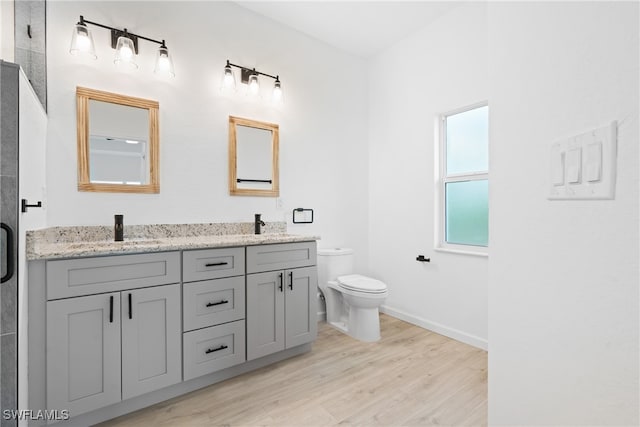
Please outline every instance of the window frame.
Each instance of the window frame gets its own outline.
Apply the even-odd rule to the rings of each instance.
[[[438,133],[437,138],[439,142],[435,144],[437,152],[436,177],[437,204],[436,209],[436,234],[435,250],[439,251],[481,256],[488,256],[489,250],[489,242],[484,246],[448,243],[446,240],[446,184],[450,183],[472,181],[480,181],[485,180],[489,183],[489,170],[485,171],[477,171],[466,173],[460,173],[448,175],[446,173],[447,148],[446,139],[446,126],[447,118],[451,116],[484,107],[488,107],[489,104],[487,100],[462,107],[439,114],[435,120],[439,123],[436,127]],[[490,140],[487,141],[487,148],[489,151]],[[490,157],[488,160],[490,170]]]

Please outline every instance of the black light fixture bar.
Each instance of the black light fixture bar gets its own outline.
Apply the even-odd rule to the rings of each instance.
[[[241,70],[241,80],[244,84],[248,81],[248,77],[253,74],[261,75],[267,77],[271,78],[275,80],[279,80],[279,76],[275,76],[265,73],[259,71],[254,68],[249,68],[239,65],[231,63],[227,59],[227,65],[237,68]]]
[[[81,14],[79,24],[89,24],[106,29],[111,30],[111,45],[115,50],[117,43],[117,41],[120,36],[124,36],[129,38],[133,41],[136,54],[138,53],[138,39],[141,39],[158,44],[165,47],[165,40],[160,41],[136,34],[128,32],[126,28],[122,30],[102,24],[92,21],[86,20]]]

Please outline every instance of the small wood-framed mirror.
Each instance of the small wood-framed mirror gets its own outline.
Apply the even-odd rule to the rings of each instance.
[[[279,197],[279,125],[231,116],[229,120],[229,189],[231,195]]]
[[[76,93],[77,109],[78,179],[78,191],[142,193],[159,193],[159,125],[158,121],[159,105],[157,101],[133,97],[81,87],[77,87]]]

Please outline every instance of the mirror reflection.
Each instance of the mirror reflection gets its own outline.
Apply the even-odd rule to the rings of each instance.
[[[83,191],[152,193],[159,193],[158,166],[159,162],[158,103],[154,101],[78,87],[77,92],[78,136],[78,190]]]
[[[148,155],[148,111],[145,109],[115,104],[90,99],[89,105],[90,127],[89,135],[90,143],[90,183],[139,185],[148,184],[149,176],[147,163]]]
[[[278,155],[279,133],[278,125],[230,116],[230,135],[229,148],[230,194],[234,195],[279,196],[278,167]]]
[[[272,173],[271,169],[273,132],[270,130],[238,125],[236,129],[237,146],[236,151],[237,161],[237,188],[262,189],[271,189],[272,183]]]

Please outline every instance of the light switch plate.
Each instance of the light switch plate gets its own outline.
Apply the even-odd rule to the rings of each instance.
[[[617,122],[613,121],[610,125],[599,128],[553,143],[551,147],[549,195],[549,200],[590,199],[613,199],[615,195],[616,165],[617,159]]]

